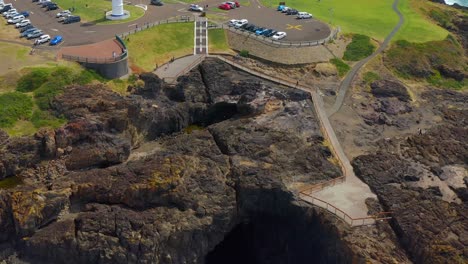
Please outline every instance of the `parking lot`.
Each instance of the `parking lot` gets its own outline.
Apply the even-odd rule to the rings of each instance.
[[[252,4],[251,6],[238,8],[228,11],[229,19],[247,19],[251,23],[259,26],[273,29],[277,31],[283,31],[287,33],[287,37],[280,41],[314,41],[326,38],[330,35],[330,28],[324,23],[314,19],[296,19],[296,15],[287,15],[271,8],[261,7],[260,8],[256,5]]]
[[[121,24],[99,25],[83,22],[85,23],[62,24],[57,21],[56,14],[62,10],[46,11],[38,5],[30,0],[23,1],[10,1],[18,11],[30,11],[30,19],[33,25],[51,36],[60,35],[65,39],[61,46],[74,46],[94,43],[112,38],[117,34],[123,33],[134,29],[139,26],[143,27],[145,24],[178,16],[185,15],[193,15],[188,10],[188,4],[181,3],[169,4],[164,4],[164,6],[157,6],[149,5],[143,17],[137,20]],[[297,20],[295,15],[288,16],[272,8],[260,7],[258,3],[252,0],[251,5],[247,7],[246,6],[231,10],[226,13],[229,19],[236,19],[247,18],[249,22],[260,26],[274,29],[278,31],[285,31],[288,36],[281,41],[313,41],[325,38],[330,34],[330,29],[326,24],[314,19]],[[202,6],[208,5],[211,7],[219,5],[222,1],[212,0],[208,0],[198,3]],[[138,0],[129,0],[135,4],[142,3]],[[215,13],[211,9],[207,13]]]

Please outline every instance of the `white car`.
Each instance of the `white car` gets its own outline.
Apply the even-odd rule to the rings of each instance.
[[[15,24],[20,22],[26,18],[22,15],[18,15],[20,16],[16,16],[12,18],[7,21],[10,24]]]
[[[235,24],[239,21],[241,20],[233,19],[228,22],[228,26],[235,26]]]
[[[15,12],[10,13],[6,15],[6,18],[9,19],[14,17],[21,14],[19,14],[19,13],[15,11]]]
[[[37,45],[38,45],[48,42],[50,40],[50,36],[46,34],[45,35],[41,35],[38,39],[37,38],[34,44]]]
[[[17,23],[16,23],[15,27],[17,28],[24,27],[31,24],[30,20],[28,19],[23,19],[23,20]]]
[[[58,18],[58,21],[61,22],[65,21],[68,17],[73,16],[70,14],[66,14]]]
[[[49,2],[52,0],[39,0],[38,3],[39,4],[46,3],[44,2]]]
[[[297,16],[298,19],[308,19],[312,18],[312,15],[310,13],[304,12],[299,12]]]
[[[247,24],[248,24],[248,20],[246,19],[242,19],[238,21],[237,21],[234,26],[235,28],[239,28]]]
[[[272,39],[277,40],[283,39],[287,35],[286,32],[277,32],[276,34],[272,36]]]
[[[10,9],[10,10],[5,12],[4,14],[3,12],[3,16],[6,17],[10,14],[13,13],[18,13],[16,9]]]
[[[71,15],[71,11],[67,10],[65,10],[56,14],[56,18],[57,18],[67,15]]]
[[[190,11],[204,12],[202,11],[204,10],[203,7],[200,6],[195,4],[191,4],[189,8]]]

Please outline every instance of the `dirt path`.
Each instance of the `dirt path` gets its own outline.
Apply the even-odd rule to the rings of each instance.
[[[377,50],[371,55],[355,64],[340,85],[338,93],[334,104],[332,108],[328,112],[328,117],[330,117],[334,114],[339,111],[343,103],[348,90],[354,78],[362,67],[369,61],[386,49],[388,45],[394,36],[400,28],[404,22],[404,18],[400,11],[399,12],[398,6],[399,0],[395,0],[392,6],[393,11],[399,16],[399,21]]]

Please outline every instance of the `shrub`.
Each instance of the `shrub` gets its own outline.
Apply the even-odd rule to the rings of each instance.
[[[245,57],[249,57],[249,51],[245,50],[241,50],[239,53],[240,56]]]
[[[105,82],[106,80],[105,78],[100,75],[95,71],[93,70],[87,69],[82,71],[75,77],[75,78],[73,82],[74,83],[82,85],[88,84],[96,80],[100,82]]]
[[[370,42],[370,38],[367,36],[358,34],[354,34],[352,38],[352,42],[347,45],[346,50],[344,54],[343,59],[349,61],[356,61],[360,60],[369,56],[374,52],[375,48],[375,46]]]
[[[48,110],[50,107],[50,103],[55,96],[60,94],[62,93],[64,88],[69,83],[66,83],[66,80],[60,79],[52,79],[45,83],[39,88],[34,91],[34,98],[37,105],[40,109],[44,110]]]
[[[363,75],[363,79],[366,84],[368,84],[381,79],[379,75],[377,73],[373,72],[367,72]]]
[[[33,91],[38,88],[44,83],[47,81],[51,72],[51,68],[35,68],[30,72],[21,77],[18,81],[17,84],[16,90],[20,92],[29,92]]]
[[[350,70],[350,66],[341,60],[337,58],[333,58],[335,59],[331,59],[330,62],[335,65],[338,71],[340,77],[344,76]]]
[[[44,127],[48,127],[57,128],[59,127],[66,122],[66,119],[62,118],[58,118],[48,111],[36,110],[32,113],[31,120],[30,120],[36,128]]]
[[[11,127],[17,120],[22,119],[27,119],[31,116],[33,104],[31,97],[25,94],[17,92],[11,92],[9,93],[5,93],[0,95],[0,127]]]
[[[133,84],[138,80],[138,76],[135,74],[131,74],[128,78],[128,82],[131,84]]]

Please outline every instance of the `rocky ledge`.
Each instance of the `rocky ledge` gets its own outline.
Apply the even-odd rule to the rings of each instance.
[[[340,176],[341,172],[335,164],[320,132],[309,94],[256,79],[217,61],[207,59],[199,68],[180,78],[175,86],[166,85],[154,74],[141,74],[144,85],[130,87],[131,95],[123,97],[101,86],[70,86],[52,102],[53,110],[70,120],[62,128],[42,130],[32,137],[11,138],[0,132],[0,177],[18,177],[23,183],[13,188],[0,191],[0,258],[9,263],[186,263],[227,263],[238,255],[231,247],[219,243],[232,232],[244,235],[244,244],[254,251],[256,263],[303,263],[315,259],[321,262],[347,262],[353,259],[367,260],[366,252],[354,251],[345,238],[353,240],[353,233],[327,214],[323,214],[296,200],[294,187]],[[249,230],[253,232],[238,232],[232,230]]]

